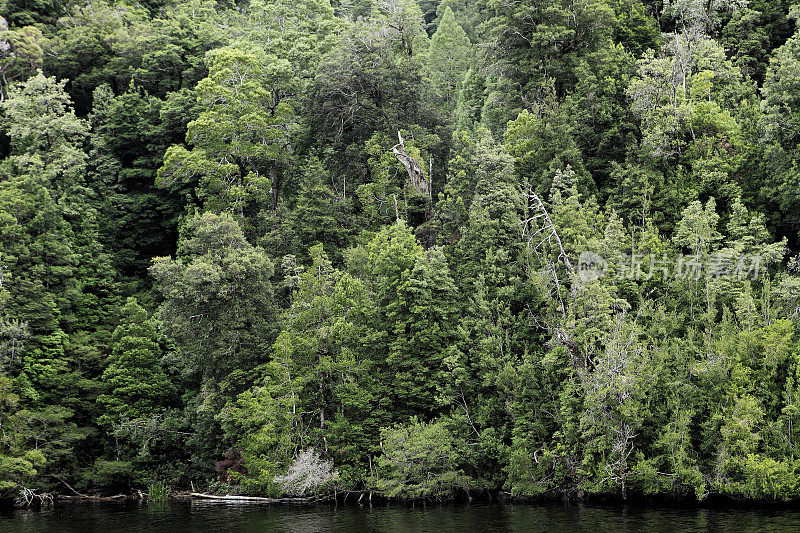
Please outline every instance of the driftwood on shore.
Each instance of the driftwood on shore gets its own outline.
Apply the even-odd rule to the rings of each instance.
[[[221,501],[235,503],[304,503],[314,501],[314,498],[269,498],[249,496],[223,495],[224,496],[201,493],[196,493],[194,492],[190,494],[192,498],[207,500]]]
[[[86,495],[81,494],[77,495],[61,495],[57,498],[61,501],[119,501],[126,500],[132,498],[129,495],[121,494],[110,496],[106,496]]]

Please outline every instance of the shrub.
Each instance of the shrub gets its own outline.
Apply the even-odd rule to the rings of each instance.
[[[333,467],[333,462],[322,459],[312,447],[301,453],[290,466],[286,474],[282,476],[277,476],[274,480],[282,489],[285,494],[293,496],[304,496],[310,494],[318,494],[325,489],[333,486],[338,476]]]
[[[375,482],[375,487],[389,497],[412,498],[439,498],[451,495],[454,491],[467,486],[467,477],[455,468],[456,451],[453,445],[453,437],[442,421],[423,423],[414,418],[409,425],[382,430],[381,436],[384,453],[377,461],[379,475]]]

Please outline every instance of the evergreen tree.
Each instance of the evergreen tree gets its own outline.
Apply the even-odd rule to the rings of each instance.
[[[485,79],[471,66],[467,71],[463,80],[459,91],[454,114],[454,126],[456,130],[470,130],[474,129],[481,119],[481,113],[484,105],[485,95]]]
[[[363,347],[374,335],[370,323],[373,305],[363,282],[333,268],[321,246],[316,244],[309,251],[313,264],[300,276],[290,306],[283,315],[284,326],[274,345],[274,358],[261,368],[263,376],[252,389],[240,395],[225,422],[237,436],[244,450],[244,458],[250,472],[244,481],[257,490],[276,491],[272,477],[289,464],[295,450],[312,446],[338,457],[345,483],[351,484],[366,473],[365,457],[376,452],[375,441],[380,425],[386,421],[374,409],[377,400],[373,392],[378,385],[371,374],[372,364]]]
[[[400,419],[404,415],[431,414],[438,388],[441,386],[443,369],[442,364],[447,348],[452,344],[458,296],[446,259],[441,249],[432,248],[416,256],[414,267],[404,272],[397,290],[396,300],[388,304],[387,317],[394,325],[388,333],[391,339],[386,363],[393,376],[390,388],[394,415]]]
[[[800,83],[798,52],[800,48],[800,34],[796,33],[784,45],[777,49],[769,64],[763,89],[764,99],[762,103],[764,114],[761,121],[764,131],[766,148],[765,161],[768,172],[778,178],[766,184],[764,197],[777,196],[782,216],[781,224],[790,232],[790,236],[794,238],[800,230],[800,225],[793,214],[798,204],[797,189],[798,180],[797,161],[797,139],[800,132],[800,102],[797,97],[797,88]]]
[[[582,155],[570,132],[569,125],[563,109],[551,93],[546,103],[536,106],[533,113],[525,110],[512,122],[508,125],[504,139],[508,152],[516,158],[516,166],[519,183],[529,183],[533,190],[544,198],[551,187],[553,178],[556,172],[569,166],[578,174],[580,190],[588,192],[595,190],[595,184],[584,167]]]
[[[465,74],[474,60],[474,53],[471,44],[464,31],[455,20],[452,10],[448,6],[445,10],[427,49],[422,70],[423,79],[427,85],[427,94],[423,95],[433,114],[439,122],[449,123],[455,106],[455,99],[459,93]]]
[[[155,188],[156,170],[161,163],[163,152],[180,132],[182,124],[174,124],[175,133],[166,131],[168,124],[161,116],[167,114],[170,104],[147,94],[133,85],[123,94],[115,97],[109,85],[102,85],[93,92],[91,147],[89,168],[92,187],[97,190],[101,199],[99,213],[101,221],[101,236],[104,246],[112,253],[115,267],[128,281],[131,292],[140,284],[152,257],[167,254],[174,248],[177,237],[177,222],[185,199]],[[187,123],[192,113],[191,108],[186,115]],[[188,187],[182,191],[186,195]]]
[[[308,246],[316,243],[320,243],[333,250],[339,250],[344,244],[345,229],[343,225],[343,202],[335,197],[329,185],[329,175],[322,166],[318,158],[311,158],[305,168],[305,173],[298,196],[297,204],[293,210],[294,225],[303,245]]]
[[[155,324],[134,298],[129,298],[121,310],[121,323],[114,331],[111,341],[111,352],[101,378],[105,393],[100,395],[97,401],[104,408],[100,422],[110,426],[124,421],[148,417],[156,413],[170,393],[170,384],[160,365],[161,351]]]
[[[164,299],[158,315],[166,331],[175,342],[183,361],[183,371],[190,377],[199,378],[201,385],[213,392],[226,389],[237,393],[253,379],[249,372],[268,357],[267,348],[274,337],[275,328],[271,278],[273,267],[264,250],[248,243],[238,222],[229,214],[203,213],[187,220],[179,246],[177,258],[164,257],[156,259],[150,270],[156,281],[156,288]]]

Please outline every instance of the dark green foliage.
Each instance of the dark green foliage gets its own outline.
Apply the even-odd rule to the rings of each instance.
[[[316,243],[325,245],[325,249],[333,250],[337,252],[344,247],[346,232],[346,208],[347,204],[343,198],[337,198],[331,188],[330,174],[323,168],[318,158],[311,158],[307,164],[298,195],[297,202],[292,212],[295,229],[304,249]]]
[[[174,341],[187,375],[198,375],[204,387],[214,390],[225,389],[237,390],[251,381],[250,371],[267,358],[263,351],[274,336],[275,330],[271,282],[273,265],[262,249],[247,242],[237,221],[229,214],[207,213],[191,217],[186,222],[176,258],[164,257],[155,260],[151,270],[163,301],[159,315],[165,330]]]
[[[461,491],[508,491],[515,495],[655,495],[702,500],[712,494],[764,502],[800,499],[800,258],[800,38],[794,24],[800,12],[783,1],[728,2],[429,0],[328,0],[79,2],[5,0],[0,12],[0,500],[38,491],[97,493],[145,491],[154,503],[174,488],[271,495],[368,490],[397,499],[446,499]]]
[[[100,418],[100,423],[109,426],[117,424],[123,420],[149,417],[158,412],[160,406],[170,395],[170,385],[160,365],[161,350],[158,341],[155,322],[148,317],[147,313],[137,302],[135,298],[129,298],[121,312],[121,323],[114,331],[111,341],[112,349],[101,377],[104,393],[97,398],[104,413]]]
[[[186,113],[178,124],[169,124],[167,115],[175,98],[163,101],[132,86],[124,93],[115,97],[108,86],[102,85],[93,92],[91,167],[94,187],[101,193],[102,238],[106,248],[112,251],[117,270],[129,279],[133,288],[140,283],[152,257],[171,253],[177,239],[177,223],[184,199],[180,196],[161,191],[155,187],[156,170],[161,163],[164,151],[181,133],[191,116],[192,108],[180,111]]]
[[[510,96],[516,104],[535,101],[543,89],[553,80],[558,94],[562,94],[578,80],[575,68],[581,59],[608,45],[613,27],[614,14],[610,7],[604,2],[594,0],[578,4],[557,0],[545,0],[537,3],[511,3],[495,1],[487,2],[491,13],[486,24],[489,38],[495,42],[493,59],[500,65],[510,81]]]

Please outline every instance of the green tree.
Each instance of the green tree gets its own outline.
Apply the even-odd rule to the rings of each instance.
[[[135,64],[138,54],[126,50],[137,33],[150,33],[145,23],[148,15],[141,6],[114,6],[103,0],[92,0],[84,4],[65,5],[66,11],[55,26],[59,29],[48,44],[48,52],[44,57],[44,70],[58,78],[70,80],[70,94],[79,113],[84,114],[90,109],[92,90],[104,82],[119,90],[126,86],[130,80],[129,69]]]
[[[2,446],[0,454],[0,473],[2,477],[0,483],[0,493],[5,497],[15,498],[23,496],[23,490],[33,488],[40,468],[46,463],[46,459],[40,450],[33,448],[27,449],[25,445],[24,432],[24,420],[20,415],[18,407],[19,397],[13,391],[13,381],[3,375],[0,379],[0,423],[4,429],[0,442]]]
[[[485,99],[485,79],[476,71],[474,67],[470,67],[467,71],[464,78],[461,83],[461,87],[459,91],[454,114],[454,126],[456,130],[472,130],[480,121]]]
[[[509,123],[504,138],[505,145],[509,153],[516,158],[516,169],[519,183],[529,183],[540,196],[545,197],[550,189],[556,172],[570,167],[578,176],[580,190],[587,192],[594,191],[596,187],[590,176],[584,167],[582,155],[570,132],[564,109],[551,94],[546,103],[535,107],[532,113],[527,110],[522,111],[514,121]]]
[[[374,454],[381,415],[374,411],[377,390],[372,373],[372,363],[362,347],[375,335],[370,326],[373,303],[363,282],[333,268],[320,245],[311,247],[312,264],[299,278],[290,306],[283,315],[283,328],[276,341],[272,360],[261,368],[262,377],[253,388],[241,394],[224,418],[241,443],[248,472],[243,481],[257,491],[276,491],[274,477],[287,466],[297,451],[312,446],[334,456],[343,472],[342,482],[350,485],[363,478],[368,470],[367,457]]]
[[[114,331],[111,341],[112,350],[101,378],[105,393],[100,395],[97,400],[104,409],[100,421],[108,425],[118,424],[123,421],[149,417],[157,412],[170,392],[170,384],[160,365],[161,350],[159,345],[156,325],[134,298],[129,298],[121,310],[121,323]]]
[[[230,387],[232,392],[241,392],[252,380],[251,370],[267,359],[269,345],[274,337],[275,317],[271,281],[273,267],[264,250],[248,243],[238,222],[229,214],[204,213],[189,218],[185,225],[176,258],[156,258],[150,270],[156,281],[156,288],[164,300],[159,311],[159,317],[166,331],[174,341],[183,362],[182,366],[187,375],[200,378],[202,385],[214,391]]]
[[[6,132],[11,142],[13,159],[6,163],[35,167],[39,165],[43,182],[57,193],[64,194],[71,190],[72,186],[83,183],[87,156],[81,148],[88,134],[88,123],[77,117],[71,107],[71,101],[64,89],[67,80],[59,82],[53,77],[46,77],[40,72],[25,83],[11,89],[8,99],[2,104],[8,118]]]
[[[426,52],[422,70],[423,79],[427,85],[427,91],[422,95],[432,112],[439,122],[449,123],[455,106],[455,98],[459,93],[466,73],[475,58],[472,46],[464,31],[455,20],[452,10],[446,8]]]
[[[742,161],[742,141],[739,117],[743,115],[753,94],[753,88],[744,81],[738,68],[731,64],[721,46],[712,39],[687,33],[675,34],[659,56],[650,51],[640,60],[637,74],[631,81],[627,91],[632,101],[632,110],[642,122],[641,156],[649,166],[669,174],[683,171],[689,179],[676,178],[673,187],[689,189],[683,194],[712,194],[730,201],[741,193],[736,176]]]
[[[367,173],[363,165],[365,144],[376,134],[391,134],[393,139],[397,129],[407,129],[420,123],[420,95],[422,87],[419,50],[414,50],[413,41],[425,40],[419,7],[412,0],[385,0],[375,3],[371,18],[347,26],[336,44],[321,58],[317,72],[309,91],[307,113],[311,126],[318,134],[315,139],[330,155],[332,165],[326,165],[331,171],[348,177],[347,192],[349,196],[366,181]]]
[[[393,377],[390,390],[396,416],[431,413],[435,404],[435,398],[442,379],[443,368],[442,363],[447,349],[453,341],[458,294],[443,252],[438,248],[432,248],[416,256],[414,267],[404,272],[397,288],[396,300],[389,302],[386,312],[388,321],[393,325],[387,333],[391,339],[386,364]]]
[[[344,201],[336,197],[330,187],[330,179],[329,174],[323,167],[318,158],[312,157],[305,166],[304,174],[296,204],[292,212],[294,225],[303,245],[308,246],[319,242],[332,250],[337,251],[343,247],[345,235]]]
[[[259,46],[241,45],[213,50],[205,56],[210,73],[195,89],[201,110],[199,117],[188,125],[186,141],[193,146],[191,150],[181,145],[171,146],[164,155],[164,164],[158,171],[157,183],[164,188],[196,178],[201,181],[196,194],[215,210],[230,209],[242,215],[249,204],[277,206],[277,191],[280,184],[279,171],[291,152],[291,136],[296,127],[296,113],[293,101],[296,79],[288,61],[266,53]]]
[[[156,169],[161,165],[164,150],[174,141],[184,137],[186,124],[195,113],[193,107],[175,110],[181,113],[183,119],[174,124],[168,118],[175,107],[184,108],[178,100],[182,93],[175,93],[165,102],[132,85],[122,95],[114,96],[109,86],[102,85],[94,90],[92,112],[89,117],[92,125],[90,159],[89,164],[91,184],[100,194],[100,213],[103,245],[113,254],[115,267],[126,280],[131,291],[139,287],[152,257],[169,253],[175,248],[178,220],[189,192],[188,184],[180,197],[155,186]]]
[[[513,109],[524,102],[535,102],[540,90],[554,81],[557,94],[562,95],[576,80],[575,66],[580,59],[606,45],[610,39],[615,15],[607,3],[595,1],[576,4],[559,0],[546,0],[532,4],[518,4],[498,2],[487,2],[490,13],[487,23],[488,34],[483,38],[496,42],[492,56],[493,61],[503,65],[510,82],[510,94],[505,97],[511,100]]]
[[[765,197],[777,196],[781,214],[781,224],[794,234],[800,230],[800,226],[792,214],[798,206],[797,184],[799,175],[798,170],[797,141],[800,131],[800,101],[797,96],[797,91],[800,84],[798,54],[800,47],[800,34],[796,32],[784,45],[777,49],[769,64],[763,88],[764,99],[761,104],[764,112],[761,122],[764,132],[764,142],[767,146],[765,156],[767,172],[777,178],[766,183]]]
[[[422,498],[446,498],[459,488],[466,488],[468,482],[456,467],[456,451],[452,436],[442,421],[424,423],[415,418],[407,425],[384,429],[381,435],[384,453],[377,460],[378,475],[374,486],[391,498],[417,499]]]
[[[8,97],[9,84],[18,79],[35,74],[36,69],[41,68],[43,57],[42,45],[44,40],[41,30],[33,26],[26,26],[19,29],[9,29],[6,19],[0,16],[0,103]]]

